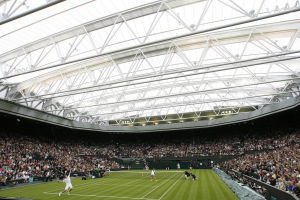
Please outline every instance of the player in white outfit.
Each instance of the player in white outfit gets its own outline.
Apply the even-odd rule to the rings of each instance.
[[[155,170],[153,169],[152,168],[151,175],[151,181],[154,179],[157,181],[155,174]]]
[[[68,196],[71,190],[72,190],[72,186],[70,176],[71,171],[68,176],[66,174],[65,177],[62,182],[66,183],[66,187],[65,187],[64,191],[60,192],[59,195],[60,197],[62,193],[67,192]]]

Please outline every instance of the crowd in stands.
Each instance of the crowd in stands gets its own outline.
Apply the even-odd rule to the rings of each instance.
[[[280,173],[291,174],[291,169],[282,171],[290,163],[289,167],[298,165],[300,160],[296,158],[298,146],[293,145],[299,143],[299,135],[295,134],[281,135],[283,134],[254,136],[247,135],[227,137],[204,138],[191,140],[183,140],[176,143],[156,142],[123,143],[115,142],[103,143],[99,143],[83,141],[45,140],[42,138],[35,138],[21,135],[15,136],[9,136],[2,134],[0,141],[0,171],[1,181],[23,179],[27,182],[30,177],[42,177],[48,174],[58,176],[68,170],[70,170],[83,173],[100,169],[114,169],[122,167],[113,159],[117,158],[144,158],[180,157],[227,155],[240,155],[241,157],[236,160],[225,163],[227,167],[235,168],[243,173],[247,173],[252,170],[257,170],[259,178],[268,182],[273,180],[267,177],[275,177],[281,189],[285,186],[280,185],[282,177]],[[263,151],[269,151],[274,149],[274,153],[248,154]],[[281,159],[286,158],[286,155],[290,155],[284,163]],[[277,167],[274,174],[274,166]],[[291,178],[286,181],[293,181]]]
[[[274,134],[276,135],[249,135],[225,137],[213,138],[203,138],[199,141],[184,140],[178,143],[146,143],[144,142],[135,144],[131,143],[121,144],[111,144],[98,148],[99,152],[104,155],[115,158],[123,157],[136,158],[152,158],[175,157],[209,156],[226,155],[242,155],[246,153],[261,151],[278,149],[290,145],[285,141],[293,140],[296,134],[290,135]]]
[[[250,176],[275,187],[279,189],[287,191],[300,197],[300,138],[299,134],[292,134],[282,138],[280,141],[274,141],[280,144],[277,149],[270,151],[244,155],[232,160],[222,163],[221,166],[228,174],[232,175],[235,179],[239,179],[242,183],[247,184],[255,190],[262,189],[258,186],[242,176],[237,176],[235,172],[236,171],[246,175]]]
[[[119,164],[111,160],[96,156],[97,149],[83,145],[67,143],[68,142],[51,143],[40,141],[42,140],[26,137],[8,137],[2,136],[0,139],[0,182],[5,185],[7,181],[16,180],[22,180],[22,182],[28,182],[30,178],[35,177],[55,176],[56,177],[61,176],[68,170],[78,173],[91,172],[100,169],[115,168],[119,168]]]
[[[211,137],[199,134],[194,137],[164,138],[145,140],[135,140],[127,139],[125,142],[120,139],[116,141],[112,139],[93,140],[86,138],[73,139],[68,136],[66,139],[37,136],[0,132],[0,184],[4,185],[10,182],[18,180],[28,181],[34,177],[58,177],[64,174],[69,170],[75,173],[87,173],[101,169],[118,169],[124,167],[121,163],[115,162],[121,158],[138,158],[140,159],[173,157],[177,158],[184,157],[207,156],[233,156],[237,158],[221,163],[221,167],[226,170],[229,174],[233,175],[232,170],[248,175],[281,189],[299,195],[300,185],[300,133],[294,130],[285,131],[279,130],[276,132],[268,132],[246,133],[235,135],[220,135]],[[240,181],[259,191],[263,189],[239,176]]]

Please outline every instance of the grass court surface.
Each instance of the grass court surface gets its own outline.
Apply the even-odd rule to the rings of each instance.
[[[190,179],[186,181],[183,172],[173,171],[161,171],[157,170],[156,173],[157,181],[150,181],[150,171],[146,173],[145,171],[113,172],[107,177],[95,179],[91,179],[84,181],[79,178],[72,179],[73,190],[70,195],[64,194],[59,198],[58,193],[64,189],[65,185],[64,183],[53,182],[3,190],[0,191],[0,196],[32,199],[51,200],[57,199],[78,200],[97,200],[101,199],[110,200],[179,200],[234,200],[238,198],[218,176],[211,170],[191,170],[197,176],[198,180],[194,181]]]

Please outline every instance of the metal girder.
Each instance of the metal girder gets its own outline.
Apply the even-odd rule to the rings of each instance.
[[[266,64],[292,60],[299,59],[299,56],[291,57],[290,57],[279,59],[255,62],[256,63],[247,63],[243,65],[239,65],[235,66],[231,63],[228,63],[232,65],[225,68],[217,69],[206,71],[202,71],[195,73],[188,74],[184,74],[176,73],[175,76],[157,79],[148,80],[140,82],[134,83],[130,83],[129,87],[130,86],[142,85],[148,83],[153,83],[157,82],[158,84],[162,84],[161,81],[169,80],[188,77],[192,77],[196,75],[209,74],[210,72],[210,74],[223,71],[232,70],[241,68],[245,68],[253,66]],[[75,90],[68,90],[61,92],[55,91],[57,92],[51,93],[42,94],[36,95],[38,94],[31,95],[27,92],[30,95],[28,96],[20,98],[12,98],[9,100],[22,102],[22,100],[31,101],[35,101],[34,99],[38,97],[38,101],[40,98],[45,99],[52,99],[62,97],[70,96],[74,95],[91,93],[92,92],[103,91],[111,89],[121,88],[128,87],[128,84],[126,85],[127,82],[123,82],[121,82],[126,84],[124,85],[116,84],[116,86],[113,86],[113,83],[109,83],[101,85],[97,87],[88,88],[88,90],[77,89]],[[257,79],[263,83],[266,81],[266,78],[264,77],[260,79],[257,76],[256,79]],[[212,68],[212,66],[211,66],[210,66],[205,69]],[[206,83],[208,83],[204,80],[200,81]],[[229,65],[225,63],[221,65]],[[230,82],[235,80],[232,78]],[[292,74],[290,75],[294,75],[296,74]],[[246,78],[247,80],[247,75]],[[107,86],[109,87],[104,87]],[[85,89],[87,88],[82,88]]]
[[[225,77],[209,79],[205,79],[200,81],[197,79],[192,79],[188,81],[178,82],[174,83],[173,81],[163,84],[164,85],[158,84],[148,86],[146,92],[144,87],[129,89],[124,92],[122,91],[118,91],[114,94],[110,94],[104,95],[100,97],[96,95],[82,100],[69,103],[64,105],[71,108],[65,108],[68,109],[75,109],[80,108],[80,104],[84,103],[86,106],[82,106],[82,108],[87,107],[91,107],[98,106],[101,101],[106,102],[110,102],[103,105],[109,105],[117,103],[123,103],[121,102],[111,102],[111,99],[116,98],[116,96],[122,96],[122,98],[126,99],[126,95],[130,96],[135,95],[140,93],[144,93],[148,98],[163,98],[167,96],[152,97],[146,94],[151,93],[157,90],[164,88],[170,89],[174,88],[185,87],[190,87],[196,85],[198,90],[193,93],[201,93],[214,91],[218,91],[253,86],[262,84],[289,81],[297,81],[299,78],[291,78],[291,76],[277,75],[269,75],[268,77],[262,76],[258,77],[264,79],[265,83],[258,82],[254,83],[242,84],[238,84],[239,82],[243,82],[247,76],[239,77],[238,76],[233,78],[229,76]],[[235,86],[229,86],[221,88],[204,90],[200,90],[206,84],[216,83],[217,82],[223,82],[230,83]],[[174,95],[183,96],[188,93],[181,93],[179,94],[169,94],[170,95]],[[87,101],[88,102],[96,103],[93,105],[87,105]],[[136,102],[140,101],[139,99],[130,100]],[[252,78],[249,75],[248,78]]]
[[[37,47],[33,50],[27,48],[26,46],[18,48],[18,51],[9,52],[0,56],[0,63],[2,63],[2,79],[25,73],[27,73],[56,67],[60,65],[95,57],[108,53],[114,53],[108,48],[108,42],[114,36],[109,32],[103,44],[96,44],[85,25],[81,25],[78,30],[69,30],[73,38],[72,41],[68,39],[67,34],[61,33],[64,35],[64,39],[57,41],[52,36],[44,40],[47,42],[36,43]],[[252,10],[247,13],[239,13],[239,17],[246,17],[250,19],[246,20],[243,20],[239,22],[202,30],[197,31],[201,23],[199,23],[193,28],[192,28],[178,16],[174,13],[173,9],[180,6],[195,3],[195,1],[160,1],[150,6],[155,5],[159,9],[152,12],[157,14],[161,12],[166,12],[178,22],[181,24],[180,27],[186,29],[189,33],[185,35],[176,36],[171,39],[203,32],[210,31],[222,28],[250,22],[276,16],[298,11],[300,10],[297,5],[277,10],[270,10],[266,13],[264,12],[252,13]],[[145,15],[134,15],[133,12],[146,8],[151,5],[146,5],[127,11],[132,18],[127,19],[123,16],[123,12],[113,15],[115,18],[112,29],[117,25],[119,26],[119,19],[126,25],[134,36],[135,37],[114,43],[119,47],[121,43],[130,40],[135,41],[134,43],[141,47],[149,38],[151,31],[148,31],[146,35],[141,37],[146,39],[142,41],[133,31],[128,24],[131,20],[139,18]],[[78,49],[83,40],[88,40],[88,43],[92,43],[91,49],[87,50],[87,49],[80,53],[74,54],[75,50]],[[71,45],[64,55],[60,54],[59,45],[60,41],[70,43]],[[26,57],[35,51],[35,55],[40,54],[35,62],[26,62]],[[202,11],[204,14],[201,15],[199,21],[201,22],[208,8],[210,4],[208,0],[205,5]],[[56,59],[47,61],[43,60],[50,57],[46,56],[52,51],[57,51],[57,56],[53,56],[53,52],[51,56]],[[236,4],[230,5],[221,3],[219,4],[228,8],[232,9],[237,6]],[[78,57],[82,57],[81,54],[88,55],[92,55],[79,59],[75,59]],[[44,45],[38,46],[43,43],[48,44],[43,46]],[[154,42],[148,42],[147,46]],[[25,63],[20,67],[19,68],[20,63]],[[157,19],[154,17],[154,24]],[[146,16],[149,15],[145,10]],[[219,3],[221,1],[215,1],[215,2]],[[40,52],[36,52],[37,48]],[[93,28],[92,31],[96,31]],[[262,4],[261,2],[258,6]],[[148,29],[150,30],[152,26]]]
[[[232,70],[236,69],[249,67],[259,65],[279,62],[284,61],[288,61],[298,59],[300,58],[299,56],[296,56],[292,57],[288,57],[280,59],[266,60],[260,60],[257,62],[247,63],[243,65],[239,65],[233,66],[238,63],[223,63],[217,66],[225,66],[230,65],[227,67],[223,67],[219,69],[215,69],[207,71],[202,70],[195,73],[192,72],[196,70],[196,69],[191,70],[187,70],[193,73],[187,74],[182,74],[181,72],[171,73],[176,75],[169,77],[157,79],[154,78],[156,77],[145,77],[134,80],[123,81],[121,82],[111,83],[111,82],[99,85],[96,87],[82,88],[71,90],[60,91],[56,91],[52,93],[40,94],[34,94],[33,96],[29,96],[21,98],[13,98],[10,100],[14,101],[18,101],[24,99],[31,101],[32,98],[33,100],[37,97],[42,97],[46,99],[49,98],[54,98],[68,96],[72,95],[85,94],[87,93],[99,91],[111,89],[128,87],[128,81],[132,82],[138,80],[142,80],[142,81],[130,84],[129,86],[133,86],[138,85],[154,82],[158,82],[168,80],[181,78],[210,73],[214,73],[222,71]],[[204,67],[204,69],[210,69],[214,67],[215,66],[207,66],[209,67]],[[143,80],[147,78],[153,78],[155,79],[149,80],[143,81]],[[65,79],[60,80],[65,82]],[[123,82],[123,85],[119,84]],[[161,74],[158,75],[162,76]],[[292,75],[294,74],[293,72]],[[171,74],[166,74],[169,75]]]
[[[81,25],[50,36],[32,43],[26,45],[11,51],[4,54],[0,55],[0,63],[13,59],[20,56],[24,55],[24,48],[26,53],[30,53],[39,49],[44,48],[52,44],[52,42],[57,43],[61,42],[68,39],[92,32],[96,30],[115,25],[124,22],[120,16],[123,16],[127,21],[156,13],[158,11],[162,12],[169,8],[161,7],[162,3],[167,3],[170,7],[175,8],[182,6],[188,5],[200,1],[198,0],[187,0],[183,1],[177,0],[169,0],[165,1],[155,1],[155,2],[140,6],[127,10],[110,15]]]
[[[144,104],[152,107],[142,107],[136,111],[141,112],[138,116],[147,116],[147,109],[158,110],[169,109],[168,113],[179,113],[190,111],[192,105],[194,111],[198,112],[206,108],[200,105],[205,105],[207,110],[222,101],[227,107],[231,104],[226,103],[225,98],[232,100],[240,98],[236,96],[240,87],[244,93],[243,101],[237,101],[236,107],[242,107],[246,105],[266,105],[272,103],[273,96],[286,94],[273,84],[280,82],[291,84],[299,78],[297,70],[293,67],[297,62],[292,61],[298,58],[299,51],[288,51],[284,48],[277,47],[274,40],[284,38],[292,40],[300,22],[294,21],[277,24],[276,28],[272,25],[253,27],[247,29],[219,32],[209,35],[211,39],[209,43],[204,39],[208,35],[198,35],[189,46],[181,41],[191,41],[191,38],[180,40],[181,44],[174,42],[165,52],[169,53],[155,55],[151,52],[154,59],[158,56],[165,55],[165,59],[161,60],[162,64],[155,67],[151,66],[149,52],[140,49],[139,53],[132,55],[133,59],[129,59],[132,66],[130,71],[120,73],[123,63],[116,59],[109,60],[110,66],[106,62],[107,67],[94,66],[96,62],[89,66],[88,62],[73,73],[74,66],[71,66],[71,72],[62,70],[39,77],[23,83],[17,87],[23,94],[21,98],[9,98],[20,103],[29,103],[43,101],[51,99],[61,103],[63,107],[48,106],[47,112],[53,113],[64,112],[64,116],[74,119],[86,116],[92,121],[97,121],[94,117],[102,117],[98,119],[113,119],[113,115],[117,117],[121,112],[104,112],[106,107],[118,108],[117,105],[127,105],[127,110],[122,109],[126,117],[134,108],[134,104],[141,102],[148,102]],[[225,46],[237,43],[243,43],[243,55],[238,59],[228,53]],[[219,71],[247,69],[231,75],[226,79],[217,75]],[[268,71],[260,73],[251,73],[251,67],[269,64]],[[140,69],[135,63],[141,64],[142,59],[148,66],[151,73],[136,74]],[[196,58],[196,62],[190,58],[187,52],[198,49],[204,49]],[[95,105],[89,106],[83,103],[96,96],[100,96],[101,101],[97,101]],[[257,49],[261,49],[263,53],[250,55],[247,49],[254,46],[258,45]],[[119,71],[121,79],[109,80],[113,69]],[[87,78],[94,81],[97,79],[102,80],[89,87],[84,87],[83,83],[87,83]],[[135,91],[136,99],[132,101],[125,96],[133,95],[127,91]],[[99,69],[104,71],[100,79],[95,76],[95,72]],[[176,84],[181,85],[175,92],[167,91],[166,88],[175,88]],[[237,80],[250,79],[247,84],[238,84]],[[68,107],[75,101],[79,101],[83,105]],[[214,52],[215,58],[206,58],[208,52]],[[172,64],[170,60],[176,55],[180,60]],[[270,68],[282,69],[280,73],[270,72]],[[157,104],[162,102],[157,99],[164,99],[164,106],[157,108]],[[153,90],[155,95],[146,95],[145,88],[149,89],[150,94]],[[200,102],[205,102],[196,107],[190,102]],[[220,82],[218,87],[213,86],[214,79],[218,79],[215,83]],[[169,67],[180,64],[180,68],[173,69]],[[52,89],[51,92],[42,93],[47,88]],[[103,115],[99,116],[96,111],[102,111]],[[202,45],[197,44],[197,38],[201,41]],[[213,64],[208,64],[211,59],[215,60]],[[110,92],[112,99],[106,98]],[[68,86],[62,90],[61,85]],[[272,97],[264,100],[265,96]],[[189,47],[194,44],[194,48]],[[80,87],[73,89],[77,87],[77,83]],[[284,96],[281,101],[285,100]]]
[[[217,94],[219,90],[218,88],[214,88],[209,91],[209,90],[200,90],[193,92],[189,93],[191,94],[200,95],[198,94],[210,95],[208,94],[213,93],[217,92]],[[156,97],[155,99],[158,99],[162,97],[163,99],[172,98],[180,96],[184,96],[188,95],[181,90],[180,90],[178,95],[174,95],[168,94],[165,96]],[[263,81],[259,83],[265,88],[266,88],[266,85],[275,82],[279,81],[278,80],[270,81],[266,80],[269,78],[265,78],[265,80],[261,79]],[[231,87],[228,85],[227,87],[223,88],[221,88],[229,94],[233,94],[240,90],[231,91]],[[242,99],[246,100],[251,99],[251,93],[247,94],[247,90],[243,90],[249,97],[246,96]],[[280,81],[284,82],[291,81],[294,79],[292,78],[288,79],[284,79]],[[123,103],[129,103],[132,105],[136,103],[135,101],[128,101]],[[253,91],[257,93],[259,92],[259,86],[257,89],[257,87],[252,90]],[[153,98],[149,98],[149,97],[144,100],[145,101],[153,101]],[[270,93],[270,95],[279,94],[281,94],[279,89],[277,92],[278,93]],[[172,106],[176,105],[172,101],[171,105],[169,101],[167,104],[168,105]],[[107,107],[108,105],[99,104],[99,106],[103,106]],[[52,108],[53,112],[58,111],[60,110],[56,109],[53,109]],[[118,102],[115,102],[115,105],[112,107],[116,108],[116,104],[118,104]],[[232,86],[232,88],[237,88],[238,86],[234,85],[236,86]],[[245,85],[242,85],[241,88],[246,88]],[[26,102],[31,102],[30,100],[26,100]],[[258,85],[259,81],[258,83],[256,82],[257,83],[252,85],[257,85]],[[220,97],[220,101],[223,101],[222,97],[221,99]],[[96,110],[100,110],[98,106]],[[233,82],[234,78],[230,81]],[[211,98],[209,101],[211,101],[213,102]],[[78,112],[78,115],[80,115],[80,112]],[[121,100],[120,103],[122,103],[123,102]],[[141,101],[144,99],[140,99]],[[68,108],[64,108],[62,109],[66,109]],[[161,86],[164,87],[164,85]],[[247,85],[250,86],[252,86],[251,85]],[[255,77],[258,78],[260,77]]]
[[[69,128],[72,130],[84,130],[115,133],[123,132],[132,133],[153,132],[158,131],[162,131],[179,130],[186,129],[205,128],[237,123],[241,122],[245,122],[262,117],[266,116],[286,110],[294,108],[300,104],[300,100],[299,96],[297,97],[288,99],[288,100],[274,104],[267,105],[261,109],[246,113],[242,113],[228,117],[224,118],[220,118],[212,120],[199,120],[190,122],[182,123],[159,124],[155,125],[152,121],[153,126],[112,126],[107,123],[103,122],[96,123],[85,123],[64,118],[20,105],[0,99],[0,110],[1,112],[35,120],[63,127]]]
[[[132,100],[131,103],[135,101],[135,104],[144,105],[134,109],[126,107],[126,109],[122,108],[127,102],[128,105],[129,101],[125,102],[116,102],[87,106],[58,109],[51,110],[51,112],[64,110],[64,111],[68,110],[72,110],[76,109],[81,113],[82,111],[90,113],[89,108],[93,107],[96,112],[91,112],[94,113],[87,116],[107,116],[107,115],[111,116],[124,113],[139,111],[143,111],[148,110],[177,107],[181,106],[194,105],[210,104],[218,102],[228,102],[232,101],[236,103],[237,102],[245,102],[251,98],[251,102],[259,102],[260,105],[265,105],[270,103],[269,100],[261,97],[268,97],[272,95],[279,95],[288,94],[296,92],[299,92],[299,90],[294,90],[289,92],[279,93],[270,93],[267,91],[263,91],[263,89],[255,90],[257,89],[243,89],[244,94],[251,93],[259,93],[260,95],[238,98],[219,98],[211,99],[204,101],[184,101],[180,103],[176,98],[181,95],[171,95],[163,97],[163,98],[168,100],[163,103],[159,103],[152,101],[155,99],[162,99],[161,97],[157,98],[145,99]],[[229,93],[225,92],[221,93],[222,92],[218,93],[214,92],[207,92],[206,95],[208,94],[216,96],[218,95],[225,96]],[[107,107],[105,106],[109,106],[113,104],[115,112],[107,113]],[[193,95],[187,95],[184,97],[192,98],[194,97],[201,98],[201,94],[195,94]],[[240,90],[231,90],[230,93],[236,93],[240,92]],[[168,113],[172,115],[172,112]],[[150,105],[152,106],[145,106]]]
[[[206,100],[204,101],[183,101],[185,102],[171,101],[171,100],[165,103],[155,103],[151,105],[151,104],[147,106],[123,109],[121,109],[117,106],[115,109],[119,111],[109,113],[104,111],[106,110],[105,109],[101,110],[101,108],[97,108],[97,113],[96,113],[89,115],[80,115],[80,114],[77,116],[87,116],[91,117],[100,116],[114,115],[126,113],[134,113],[133,116],[136,115],[140,115],[135,113],[138,112],[148,110],[159,110],[159,111],[163,108],[180,107],[190,105],[212,104],[216,102],[235,102],[244,101],[246,98],[245,97],[242,97],[238,98],[228,98],[218,99],[220,98]],[[247,99],[256,99],[253,101],[259,101],[258,105],[262,104],[263,105],[271,104],[271,103],[268,97],[275,95],[283,95],[292,93],[296,92],[300,92],[300,90],[295,90],[297,91],[291,91],[287,92],[263,94],[246,97],[248,98]],[[267,99],[263,99],[260,97],[267,97]],[[231,106],[234,108],[239,107],[237,106]],[[173,113],[167,113],[170,114],[175,114]],[[106,119],[104,120],[108,120],[110,119]],[[186,112],[185,110],[183,113]]]
[[[62,73],[64,77],[73,76],[77,73],[81,73],[83,68],[92,71],[102,68],[106,66],[114,68],[120,64],[135,60],[145,59],[157,56],[164,55],[169,52],[174,53],[180,46],[180,51],[186,51],[196,49],[202,49],[206,47],[209,40],[209,49],[214,46],[218,46],[244,42],[247,45],[253,41],[259,40],[263,40],[264,37],[273,39],[273,40],[281,38],[291,38],[296,31],[300,28],[300,20],[296,20],[294,21],[289,21],[278,24],[270,24],[259,26],[217,32],[210,34],[202,34],[195,36],[160,44],[156,46],[145,46],[145,48],[139,49],[135,49],[131,51],[126,51],[91,60],[84,61],[80,63],[69,66],[64,69],[62,69],[42,75],[19,84],[18,89],[21,90],[30,87],[35,84],[48,80],[52,81],[56,77],[60,77]],[[155,71],[151,76],[157,76],[158,73],[163,76],[165,72]],[[123,77],[124,80],[119,81],[132,81],[131,77]],[[285,52],[287,51],[284,49],[278,49],[276,53]],[[140,76],[143,78],[147,78],[152,74]],[[270,55],[270,52],[265,51],[264,55]],[[247,47],[245,44],[244,52]],[[216,43],[214,39],[218,39]],[[109,84],[113,84],[113,82],[109,82]],[[244,55],[245,58],[248,55]],[[242,61],[242,58],[238,59]]]
[[[169,1],[155,2],[100,19],[55,35],[56,39],[48,38],[31,44],[15,55],[9,53],[0,58],[3,62],[1,69],[5,76],[1,78],[6,85],[10,81],[9,77],[15,77],[24,74],[39,72],[36,77],[11,85],[5,96],[7,100],[15,102],[74,120],[92,123],[102,123],[108,120],[129,119],[133,124],[138,117],[144,117],[146,121],[152,116],[161,116],[162,121],[166,120],[168,115],[173,114],[182,120],[184,113],[195,113],[195,116],[201,116],[201,112],[211,110],[218,116],[221,107],[234,110],[234,114],[238,114],[243,107],[252,107],[255,111],[271,104],[286,101],[290,98],[297,98],[300,94],[299,80],[300,70],[299,61],[300,57],[299,40],[300,20],[279,22],[235,29],[222,29],[233,26],[276,16],[300,11],[297,5],[277,11],[262,11],[264,1],[260,1],[259,9],[254,11],[247,11],[234,2],[229,3],[221,0],[211,1],[197,1],[203,3],[203,9],[197,23],[192,26],[176,13],[175,8],[182,9],[190,4],[197,5],[195,1]],[[214,2],[233,10],[238,13],[239,21],[205,29],[205,17]],[[165,12],[181,25],[178,30],[186,30],[186,34],[165,38],[161,32],[156,41],[151,40],[154,28]],[[138,35],[130,24],[136,20],[150,16],[154,17],[144,35]],[[129,28],[127,34],[133,36],[110,44],[121,26]],[[102,45],[97,44],[94,39],[95,34],[104,29],[108,30]],[[90,49],[80,53],[75,53],[86,40],[90,43]],[[42,60],[48,57],[52,50],[58,54],[48,64]],[[129,45],[123,49],[122,42],[135,40],[137,45]],[[37,56],[34,62],[27,59],[30,54]],[[60,45],[70,42],[68,47],[60,50]],[[41,69],[54,69],[58,70],[41,73]],[[115,44],[122,47],[110,51]],[[18,71],[19,64],[23,66],[23,72]],[[81,53],[88,56],[79,59]],[[172,28],[165,33],[172,33]],[[13,55],[14,59],[8,58]]]
[[[31,7],[26,5],[27,1],[31,1],[29,0],[24,0],[17,2],[17,0],[2,0],[4,1],[0,1],[0,10],[2,10],[2,13],[0,13],[0,25],[2,25],[25,16],[41,10],[65,1],[66,0],[45,0],[45,1],[44,5],[42,1],[39,1],[40,5],[34,8],[29,8]],[[16,14],[21,7],[26,7],[26,11],[18,14]]]

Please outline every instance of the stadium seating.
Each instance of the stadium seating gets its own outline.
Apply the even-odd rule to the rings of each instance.
[[[299,147],[300,141],[299,132],[288,133],[284,134],[275,134],[271,136],[267,134],[251,135],[244,135],[208,138],[192,138],[194,142],[192,144],[183,138],[179,141],[170,140],[168,143],[155,141],[140,142],[135,144],[136,141],[120,143],[108,142],[95,144],[91,141],[85,144],[76,139],[71,141],[59,140],[54,139],[49,142],[43,136],[37,137],[20,135],[12,133],[2,133],[0,144],[1,155],[0,160],[1,185],[16,184],[20,182],[28,182],[31,177],[38,178],[45,178],[49,171],[51,178],[60,177],[67,169],[71,169],[77,173],[86,173],[87,175],[92,171],[99,169],[117,169],[123,167],[121,163],[117,163],[115,159],[124,157],[131,158],[155,158],[174,157],[180,158],[198,156],[220,156],[233,155],[238,156],[238,158],[220,163],[221,167],[227,169],[234,169],[245,174],[250,175],[262,181],[275,186],[280,189],[295,193],[297,192],[296,185],[300,181],[299,166]]]

